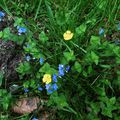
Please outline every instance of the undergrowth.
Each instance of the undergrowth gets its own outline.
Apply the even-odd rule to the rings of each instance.
[[[1,119],[11,120],[15,119],[24,120],[32,119],[34,117],[38,118],[40,110],[37,110],[30,114],[19,116],[12,113],[10,107],[15,100],[22,97],[37,96],[48,101],[48,102],[44,104],[51,112],[55,111],[50,118],[54,120],[112,120],[120,120],[120,99],[119,95],[120,85],[120,18],[120,0],[56,0],[52,1],[48,0],[28,0],[30,1],[22,0],[0,0],[0,6],[7,17],[7,18],[11,18],[13,22],[13,26],[6,26],[6,28],[0,32],[0,39],[7,41],[12,40],[21,47],[21,51],[24,57],[24,59],[16,69],[19,75],[19,80],[17,80],[17,88],[15,90],[17,94],[9,90],[5,83],[4,75],[1,70],[0,85],[2,86],[0,90],[0,99]],[[14,85],[16,82],[13,80],[10,84]],[[0,24],[2,24],[1,20]]]

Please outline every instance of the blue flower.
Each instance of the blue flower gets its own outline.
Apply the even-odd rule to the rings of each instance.
[[[55,74],[53,74],[52,78],[54,82],[57,82],[57,75]]]
[[[58,88],[58,87],[56,83],[55,82],[52,86],[52,88],[55,92]]]
[[[46,84],[45,87],[47,91],[49,94],[53,93],[52,87],[51,84]]]
[[[23,27],[17,26],[18,31],[18,35],[22,35],[21,34],[26,32],[27,30],[27,29]]]
[[[41,91],[44,89],[42,87],[38,87],[38,90]]]
[[[99,35],[103,35],[104,33],[104,29],[102,28],[100,28],[99,33]]]
[[[67,66],[66,68],[66,72],[69,72],[70,68],[70,66]]]
[[[46,90],[50,89],[51,85],[52,84],[46,84],[45,86]]]
[[[28,55],[26,55],[26,60],[29,61],[30,61],[31,57]]]
[[[50,94],[54,92],[50,89],[49,89],[46,91]]]
[[[24,88],[24,92],[26,93],[30,91],[29,90],[28,88]]]
[[[40,58],[39,61],[41,65],[44,63],[44,59],[42,58]]]
[[[59,77],[64,76],[64,65],[60,64],[59,63],[58,71],[58,75]]]
[[[34,117],[34,118],[31,119],[33,120],[38,120],[38,119]]]
[[[0,17],[4,17],[5,16],[5,12],[4,14],[1,10],[0,13]]]

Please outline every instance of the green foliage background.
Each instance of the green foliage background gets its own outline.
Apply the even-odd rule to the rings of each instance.
[[[33,96],[38,96],[42,98],[46,98],[49,100],[47,104],[48,108],[56,110],[56,111],[52,119],[57,120],[103,120],[101,119],[110,120],[120,120],[120,99],[119,95],[120,89],[120,44],[115,44],[116,40],[120,41],[120,32],[117,28],[120,18],[120,0],[52,0],[1,0],[0,2],[0,6],[8,15],[13,17],[14,21],[14,27],[20,25],[25,27],[28,29],[27,34],[21,36],[11,33],[9,27],[0,32],[0,37],[5,40],[11,40],[11,39],[22,47],[23,47],[23,54],[30,54],[37,59],[41,57],[44,58],[45,62],[43,65],[39,65],[39,61],[35,62],[24,62],[19,65],[16,69],[20,76],[20,80],[19,84],[31,88],[30,95]],[[58,72],[58,64],[70,65],[71,69],[63,78],[59,78],[59,90],[50,95],[47,95],[46,92],[41,92],[37,91],[37,83],[42,84],[42,81],[39,79],[46,73],[54,74]],[[11,115],[9,107],[12,101],[17,97],[26,96],[26,94],[19,94],[19,96],[12,95],[9,90],[2,88],[0,90],[0,95],[2,99],[0,105],[1,108],[3,108],[1,114],[1,119],[13,119],[28,120],[30,115],[20,117]],[[63,38],[63,34],[68,30],[72,31],[74,35],[73,39],[69,41],[65,41]],[[98,35],[100,28],[104,28],[105,31],[103,35]],[[0,74],[0,86],[4,78],[2,74]],[[25,44],[29,44],[30,46],[28,49]],[[27,24],[23,23],[27,20]],[[107,37],[110,36],[110,39]],[[37,113],[39,113],[39,109]]]

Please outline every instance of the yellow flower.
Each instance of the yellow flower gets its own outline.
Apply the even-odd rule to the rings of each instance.
[[[64,40],[69,40],[73,38],[73,33],[70,31],[68,30],[63,34]]]
[[[52,80],[52,79],[50,74],[45,74],[43,77],[42,82],[43,80],[43,83],[49,84]]]

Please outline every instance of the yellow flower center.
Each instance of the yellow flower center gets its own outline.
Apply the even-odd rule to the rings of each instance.
[[[50,74],[45,74],[43,77],[42,82],[43,80],[43,83],[49,84],[52,80],[52,79]]]
[[[70,31],[68,30],[63,34],[64,40],[69,40],[73,38],[73,33]]]

